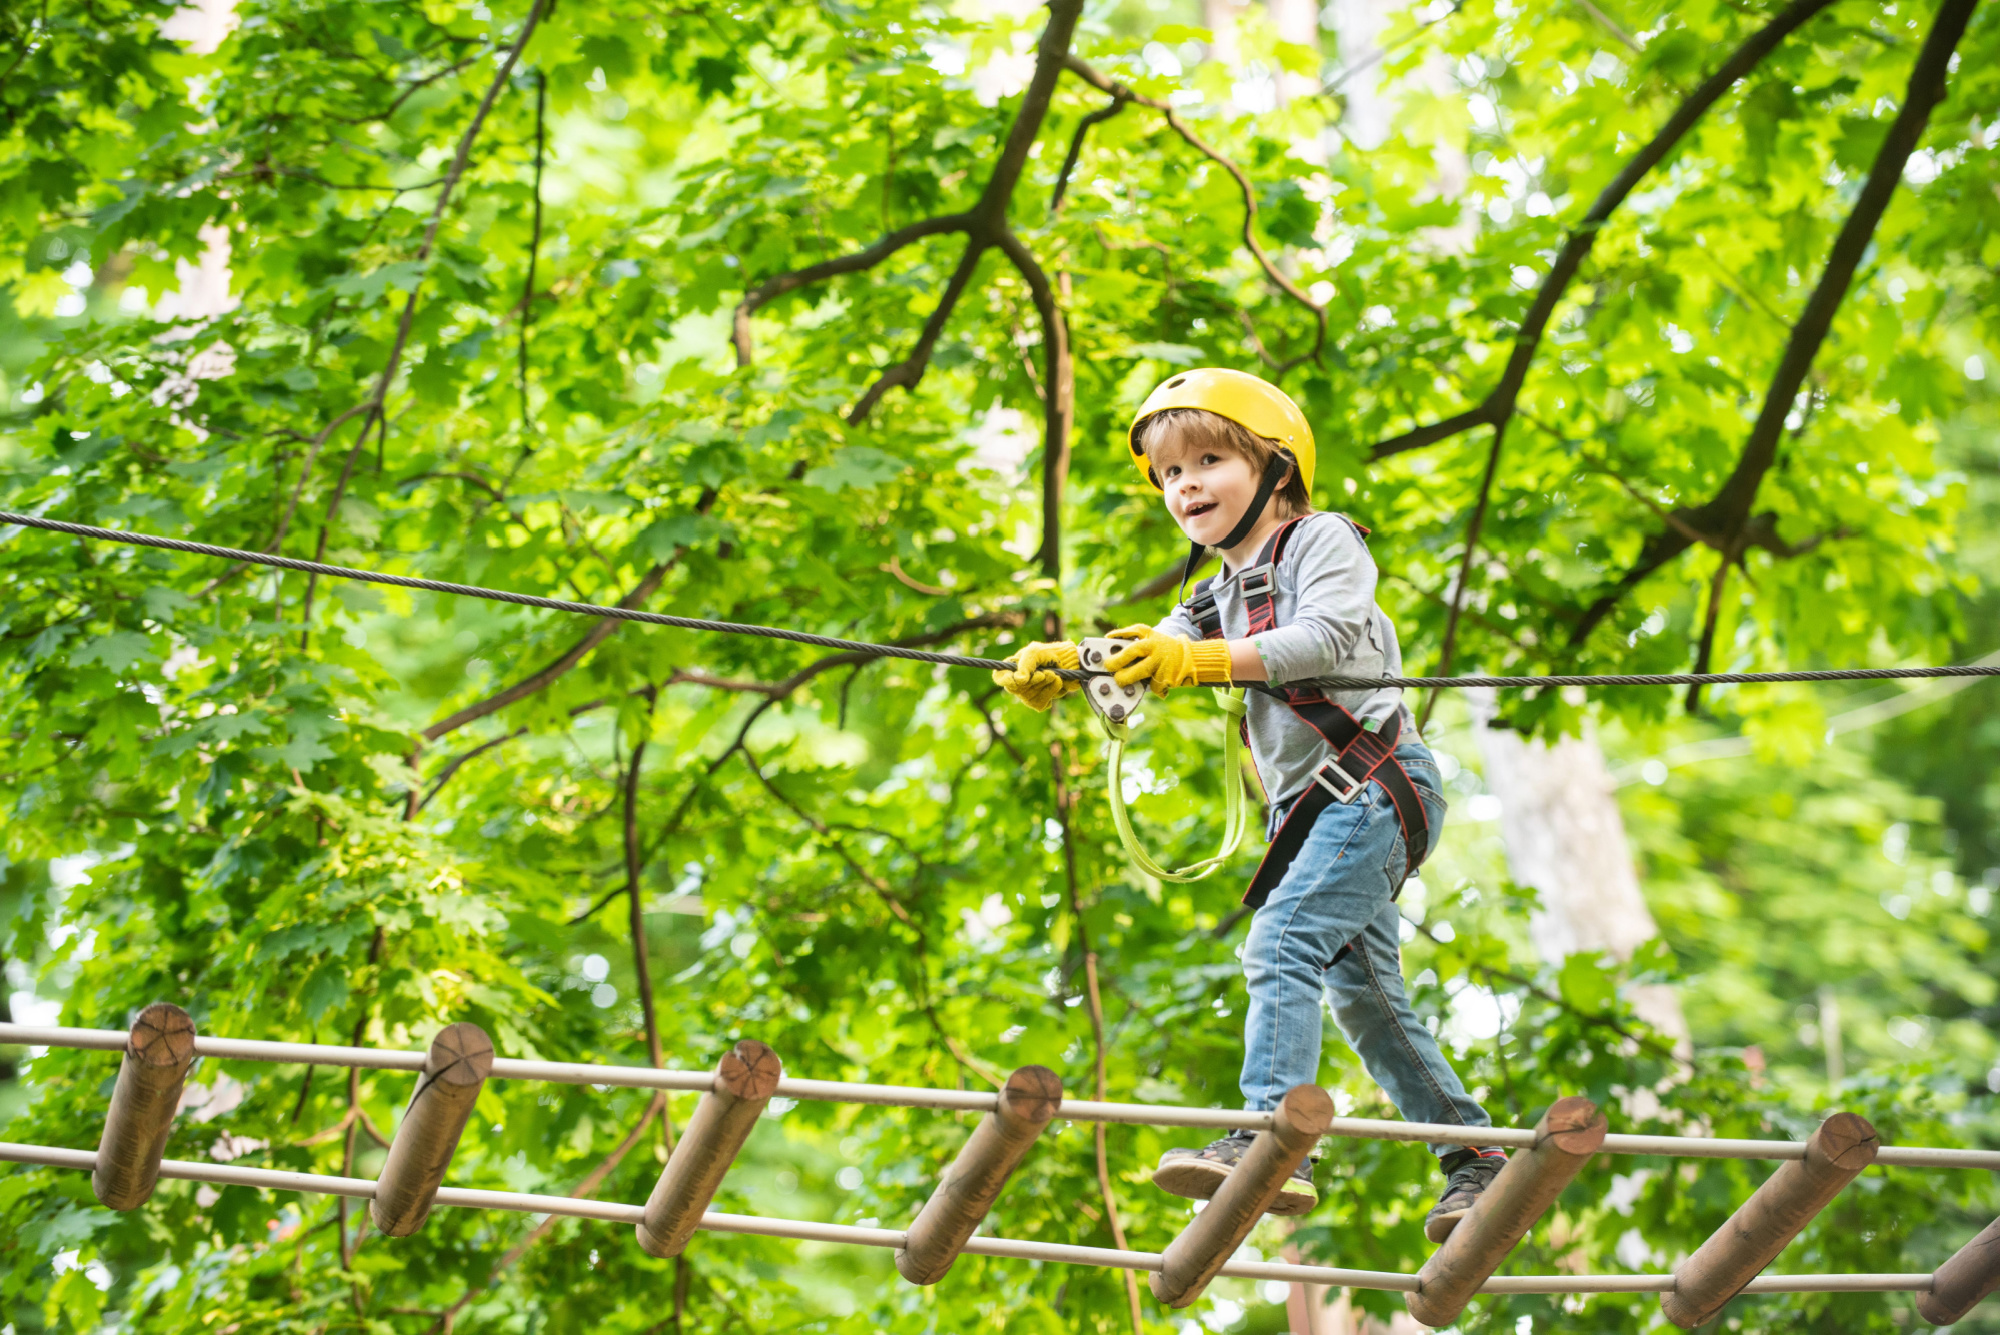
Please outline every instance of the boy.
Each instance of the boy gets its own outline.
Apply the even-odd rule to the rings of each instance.
[[[1270,801],[1270,848],[1244,900],[1256,909],[1243,953],[1249,999],[1241,1090],[1250,1111],[1270,1110],[1291,1087],[1319,1079],[1322,988],[1330,991],[1335,1019],[1366,1068],[1408,1121],[1491,1126],[1407,1003],[1401,975],[1396,894],[1436,840],[1446,810],[1438,771],[1396,689],[1318,691],[1314,679],[1327,676],[1399,676],[1403,672],[1395,628],[1374,601],[1376,571],[1359,527],[1340,515],[1314,512],[1308,499],[1316,453],[1305,416],[1283,392],[1244,372],[1204,368],[1172,377],[1145,401],[1128,432],[1133,461],[1191,541],[1190,571],[1206,547],[1219,550],[1223,569],[1157,627],[1138,625],[1112,633],[1133,643],[1106,663],[1122,685],[1145,680],[1158,695],[1177,685],[1249,683],[1246,738]],[[1426,1237],[1441,1243],[1505,1164],[1503,1150],[1433,1145],[1448,1179],[1442,1198],[1426,1219]],[[1155,1172],[1154,1184],[1179,1196],[1210,1199],[1250,1146],[1250,1133],[1236,1131],[1202,1149],[1170,1149]],[[1079,665],[1073,643],[1027,645],[994,680],[1033,708],[1043,709],[1078,686],[1048,669]],[[1303,1215],[1317,1200],[1309,1159],[1291,1175],[1272,1213]]]

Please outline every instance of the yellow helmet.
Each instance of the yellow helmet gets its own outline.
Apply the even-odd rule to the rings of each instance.
[[[1150,417],[1169,409],[1192,408],[1212,412],[1284,447],[1296,460],[1303,485],[1309,493],[1314,479],[1316,452],[1311,428],[1297,404],[1279,388],[1251,374],[1227,368],[1200,368],[1178,373],[1156,388],[1139,408],[1127,433],[1132,462],[1154,490],[1160,490],[1139,442],[1139,429]]]

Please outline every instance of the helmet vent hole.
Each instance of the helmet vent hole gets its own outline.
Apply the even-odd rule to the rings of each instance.
[[[1170,389],[1177,388],[1184,383],[1186,377],[1178,377],[1166,383],[1165,388]]]

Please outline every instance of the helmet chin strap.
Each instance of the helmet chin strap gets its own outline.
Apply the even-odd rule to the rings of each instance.
[[[1294,467],[1294,461],[1288,453],[1280,450],[1269,459],[1253,497],[1230,531],[1215,547],[1219,550],[1231,550],[1244,541],[1260,519],[1269,500]],[[1192,541],[1176,600],[1184,602],[1186,586],[1209,547],[1198,541]]]

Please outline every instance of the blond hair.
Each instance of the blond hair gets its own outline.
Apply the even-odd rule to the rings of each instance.
[[[1282,457],[1293,465],[1290,476],[1274,495],[1286,518],[1314,513],[1296,458],[1278,442],[1261,436],[1227,417],[1199,408],[1171,408],[1148,417],[1137,430],[1137,442],[1141,451],[1150,457],[1153,450],[1171,440],[1191,452],[1210,450],[1232,453],[1245,458],[1260,479],[1273,458]],[[1155,486],[1162,485],[1156,471],[1151,472]]]

